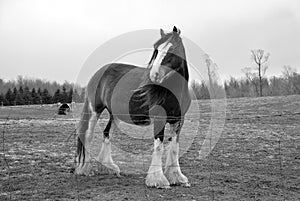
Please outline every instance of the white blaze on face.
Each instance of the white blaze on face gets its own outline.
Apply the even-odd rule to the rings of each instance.
[[[167,40],[167,41],[163,43],[157,48],[158,52],[156,59],[153,62],[152,69],[151,67],[150,74],[150,78],[152,82],[160,82],[164,75],[161,74],[164,72],[161,72],[161,63],[163,59],[166,55],[169,49],[172,45],[172,43]]]

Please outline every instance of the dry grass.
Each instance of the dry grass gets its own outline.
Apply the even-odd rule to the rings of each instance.
[[[77,105],[73,113],[66,116],[56,116],[56,106],[44,106],[8,107],[0,108],[1,141],[0,182],[0,200],[78,200],[142,200],[300,200],[300,190],[300,96],[290,96],[288,97],[274,97],[231,99],[227,100],[228,104],[225,126],[221,137],[208,157],[199,160],[199,152],[209,126],[211,115],[210,101],[199,101],[200,109],[194,104],[189,112],[182,133],[182,145],[192,143],[180,159],[182,170],[193,185],[189,188],[175,186],[167,190],[147,188],[144,183],[145,173],[148,167],[152,147],[151,128],[143,129],[133,128],[124,126],[122,132],[115,132],[113,142],[118,149],[114,148],[113,157],[123,173],[121,179],[111,175],[94,161],[93,166],[96,175],[88,177],[75,175],[70,172],[74,164],[75,142],[73,135],[81,105]],[[95,137],[93,153],[94,155],[100,150],[101,134]],[[97,131],[99,134],[104,127],[107,115],[104,114]],[[195,118],[200,114],[200,124]]]

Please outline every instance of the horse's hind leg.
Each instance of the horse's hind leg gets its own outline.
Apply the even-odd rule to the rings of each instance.
[[[98,115],[93,109],[91,105],[87,99],[84,104],[83,110],[81,116],[81,117],[78,128],[78,134],[77,155],[77,165],[75,173],[80,174],[89,175],[90,171],[91,163],[91,142],[93,138],[94,134],[94,129],[96,124],[99,117],[99,113]]]
[[[179,164],[179,136],[181,128],[183,124],[183,120],[182,120],[178,122],[170,125],[172,136],[171,141],[167,148],[167,156],[165,168],[165,172],[164,172],[167,178],[171,185],[181,184],[187,187],[191,186],[190,185],[186,176],[182,174]]]
[[[120,171],[119,167],[115,164],[112,158],[111,151],[111,144],[109,136],[109,133],[111,129],[111,127],[113,131],[114,127],[113,129],[112,127],[116,126],[112,115],[110,115],[110,118],[103,132],[103,140],[102,144],[101,149],[97,158],[98,163],[99,162],[106,167],[112,170],[116,173],[117,176],[120,176]]]

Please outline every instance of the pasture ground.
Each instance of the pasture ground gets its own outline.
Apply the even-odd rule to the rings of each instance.
[[[0,165],[0,200],[274,200],[300,200],[300,96],[290,96],[286,97],[272,97],[228,99],[224,130],[221,137],[208,157],[199,159],[199,152],[211,119],[211,113],[210,100],[199,101],[200,108],[195,107],[195,101],[190,111],[183,130],[186,134],[184,139],[193,140],[188,150],[180,158],[181,169],[191,182],[191,188],[174,186],[170,189],[161,189],[149,188],[145,186],[145,176],[149,163],[152,140],[149,136],[143,141],[132,136],[128,137],[124,132],[114,132],[113,143],[126,152],[133,154],[133,158],[113,151],[113,157],[123,173],[121,179],[111,174],[95,161],[92,161],[94,176],[77,176],[72,174],[76,144],[74,133],[81,105],[77,105],[73,112],[65,116],[57,116],[57,107],[53,105],[12,107],[0,107],[0,152],[1,156]],[[100,149],[97,145],[101,139],[101,133],[107,117],[105,113],[100,121],[95,140],[93,153]],[[200,121],[196,124],[193,114],[200,114]],[[197,131],[195,136],[190,137],[189,133]]]

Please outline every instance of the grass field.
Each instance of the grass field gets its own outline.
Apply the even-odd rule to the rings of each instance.
[[[199,158],[199,153],[210,125],[212,108],[209,100],[197,102],[200,107],[194,102],[187,116],[182,133],[182,139],[180,164],[183,172],[189,179],[191,183],[190,189],[175,185],[170,189],[161,189],[149,188],[145,186],[145,180],[146,172],[149,166],[152,145],[151,128],[129,128],[125,125],[122,131],[113,133],[113,157],[123,173],[121,179],[111,174],[94,160],[92,160],[94,176],[75,176],[72,172],[76,147],[75,132],[75,127],[82,106],[78,103],[73,111],[64,117],[56,114],[56,105],[12,107],[0,107],[0,116],[1,142],[0,151],[1,155],[0,168],[0,200],[169,200],[300,200],[300,96],[282,97],[244,98],[227,100],[225,123],[221,136],[211,153],[206,158]],[[96,154],[100,149],[99,145],[102,135],[101,133],[108,116],[104,114],[96,130],[97,134],[94,140],[92,154]]]

